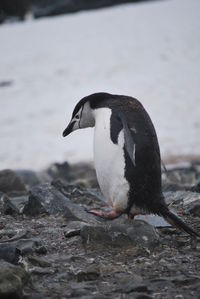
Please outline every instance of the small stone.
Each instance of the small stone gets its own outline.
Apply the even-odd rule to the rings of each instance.
[[[68,238],[80,235],[80,229],[70,229],[66,231],[65,230],[64,234],[66,238]]]
[[[77,221],[73,221],[71,222],[70,222],[64,230],[64,234],[66,238],[68,238],[80,235],[81,228],[86,224],[83,222]]]
[[[46,246],[42,245],[43,246],[39,246],[35,248],[35,252],[39,254],[42,254],[43,255],[47,253],[47,249]]]

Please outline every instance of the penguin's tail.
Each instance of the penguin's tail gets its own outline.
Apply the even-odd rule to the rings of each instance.
[[[161,207],[163,208],[159,210],[159,215],[163,217],[168,223],[175,227],[184,231],[193,237],[200,237],[200,234],[199,234],[196,232],[186,224],[178,217],[174,214],[166,207]]]

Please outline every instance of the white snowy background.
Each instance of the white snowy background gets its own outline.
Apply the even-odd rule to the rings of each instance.
[[[93,92],[103,91],[134,96],[141,101],[149,113],[157,130],[162,155],[165,160],[170,156],[191,155],[200,155],[200,0],[165,0],[145,3],[124,5],[98,10],[50,18],[28,21],[21,23],[0,25],[0,82],[12,80],[12,85],[0,88],[0,169],[7,168],[24,168],[41,169],[54,161],[61,162],[65,160],[71,162],[92,160],[93,133],[92,129],[77,131],[67,138],[62,138],[62,132],[69,121],[74,106],[79,99]]]

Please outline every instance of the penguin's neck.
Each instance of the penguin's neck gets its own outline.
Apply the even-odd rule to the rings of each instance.
[[[111,109],[107,108],[99,108],[94,110],[95,126],[95,135],[99,134],[105,136],[103,137],[104,139],[107,134],[110,139],[110,121],[112,112]],[[98,137],[100,137],[99,135]]]

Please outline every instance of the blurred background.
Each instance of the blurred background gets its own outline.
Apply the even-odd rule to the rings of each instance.
[[[70,120],[71,114],[76,102],[88,94],[101,91],[113,93],[130,95],[137,98],[142,102],[152,119],[158,135],[162,157],[165,162],[183,161],[200,158],[200,0],[121,1],[103,0],[14,0],[0,0],[0,157],[0,168],[24,168],[41,169],[53,162],[67,162],[93,161],[93,128],[75,132],[67,138],[62,138],[62,132]]]

